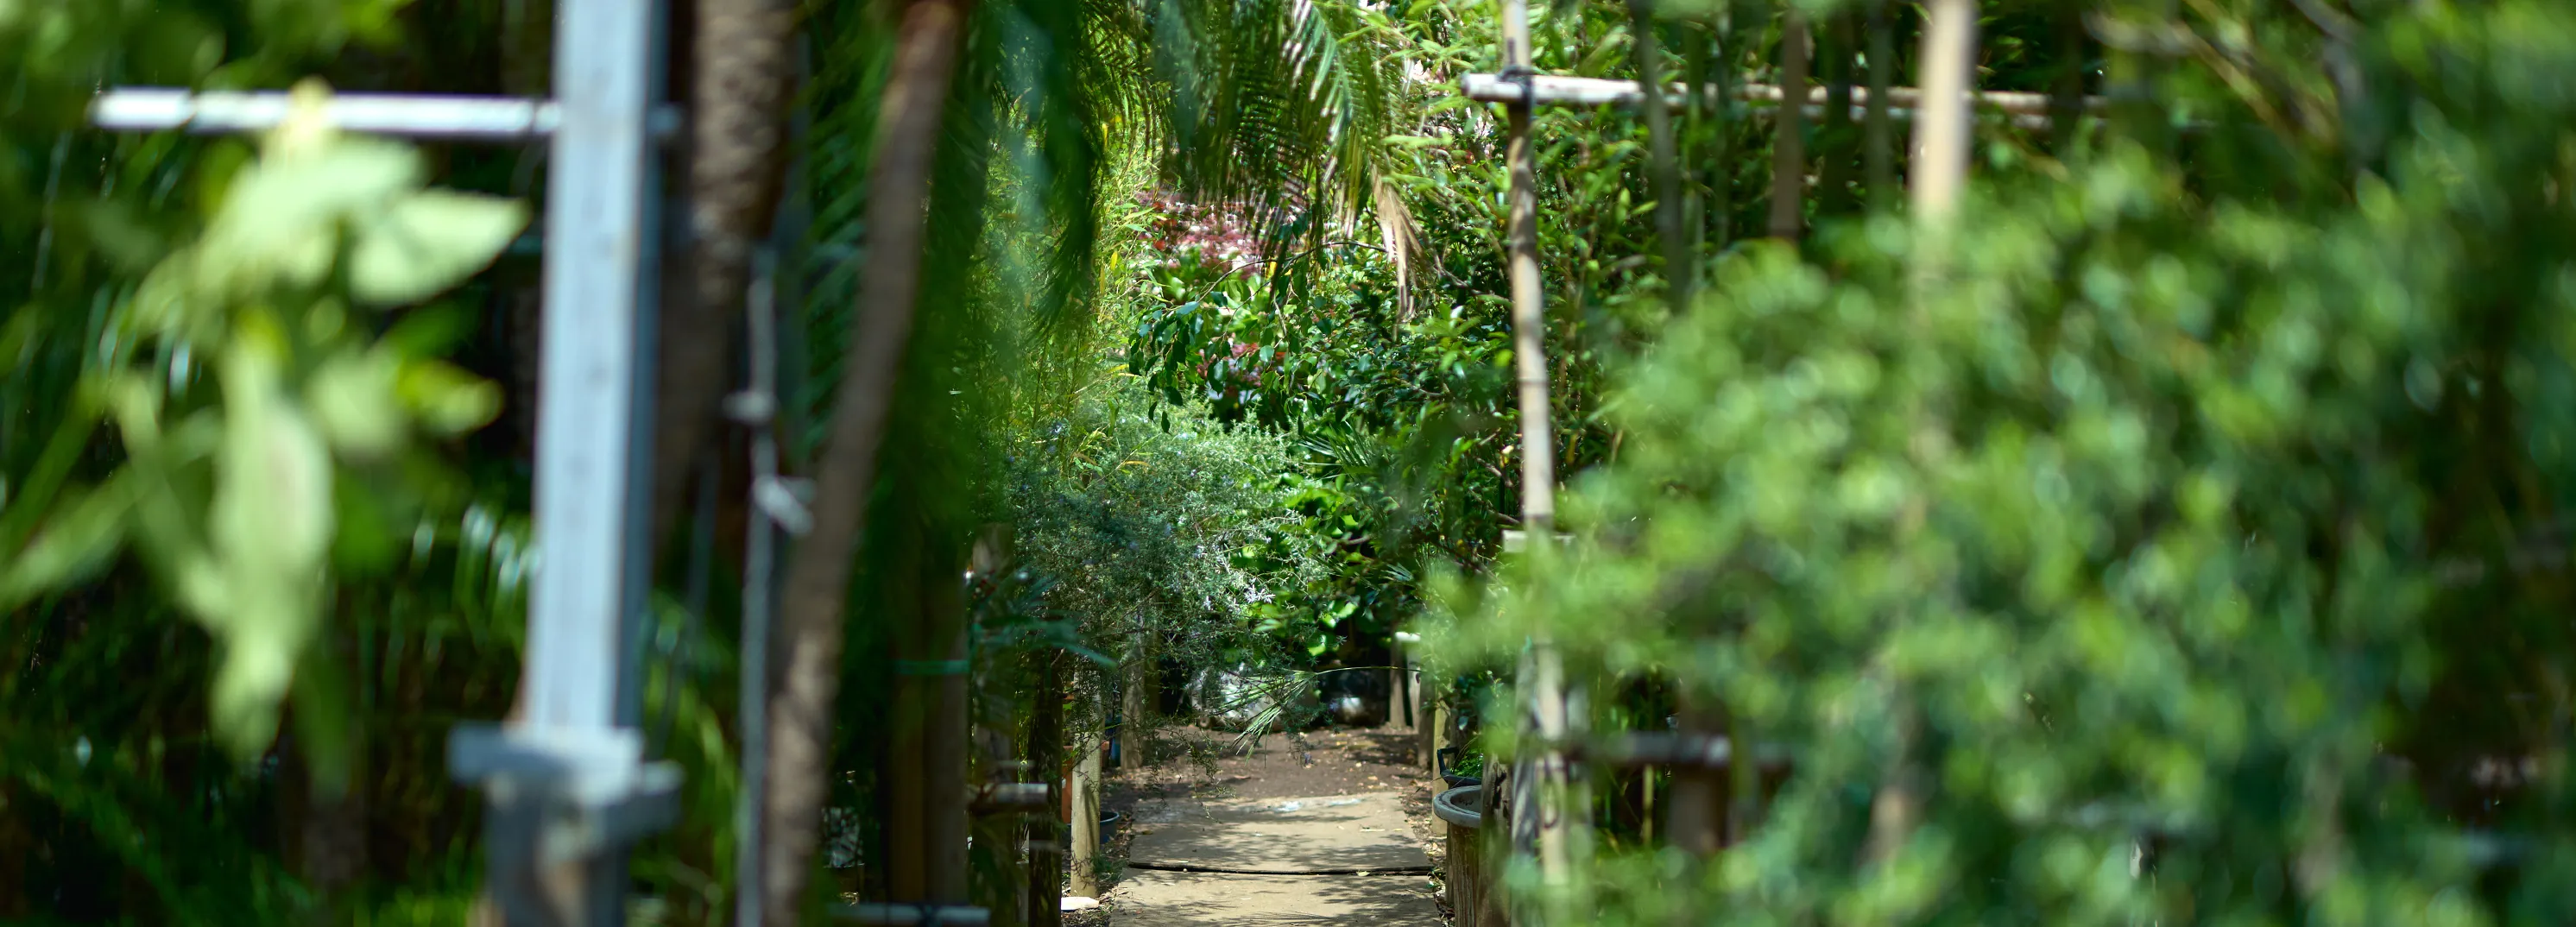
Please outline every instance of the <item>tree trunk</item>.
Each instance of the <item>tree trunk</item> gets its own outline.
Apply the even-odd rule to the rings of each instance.
[[[659,384],[651,536],[657,543],[672,529],[686,491],[693,462],[718,423],[718,403],[728,386],[732,323],[743,307],[753,249],[772,230],[786,157],[789,100],[796,73],[793,40],[795,4],[789,0],[696,0],[688,159],[691,242],[687,286],[670,290],[661,317]]]
[[[798,923],[826,796],[847,587],[905,342],[912,326],[931,164],[969,0],[915,0],[903,12],[880,119],[880,147],[871,190],[864,295],[851,336],[825,448],[818,456],[811,528],[795,550],[782,599],[781,646],[787,665],[771,702],[770,781],[762,827],[767,843],[765,918],[776,925]]]

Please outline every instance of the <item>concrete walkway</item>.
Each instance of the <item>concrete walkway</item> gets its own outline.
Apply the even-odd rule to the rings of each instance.
[[[1337,796],[1210,802],[1182,799],[1144,802],[1136,810],[1137,835],[1129,848],[1130,869],[1113,892],[1115,924],[1142,927],[1231,924],[1310,923],[1436,927],[1441,917],[1424,887],[1429,859],[1410,833],[1396,792],[1362,792]]]

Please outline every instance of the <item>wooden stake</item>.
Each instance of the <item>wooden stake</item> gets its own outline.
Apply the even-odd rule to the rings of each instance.
[[[968,626],[958,557],[932,557],[933,569],[923,579],[923,613],[929,657],[940,669],[924,673],[931,698],[924,753],[917,761],[923,766],[927,815],[922,843],[929,870],[924,901],[947,905],[969,904],[969,803],[974,795],[969,776],[971,724]]]
[[[1072,893],[1077,895],[1097,898],[1101,891],[1096,864],[1099,843],[1100,785],[1102,777],[1104,740],[1097,734],[1088,734],[1075,746],[1080,754],[1069,787],[1072,800],[1071,822],[1072,842],[1069,852]]]
[[[1033,709],[1026,747],[1032,773],[1048,784],[1054,799],[1047,814],[1028,817],[1028,907],[1026,922],[1034,927],[1059,927],[1061,920],[1061,900],[1066,827],[1059,817],[1068,790],[1063,774],[1063,653],[1047,650],[1032,657],[1038,665],[1038,681],[1032,696]]]
[[[1869,8],[1867,26],[1868,91],[1863,97],[1866,103],[1864,123],[1865,181],[1868,186],[1870,205],[1873,209],[1890,209],[1895,205],[1897,190],[1890,112],[1890,97],[1896,65],[1893,32],[1888,10],[1890,0],[1878,0]]]
[[[1714,854],[1725,844],[1721,824],[1725,816],[1726,772],[1701,764],[1673,766],[1670,794],[1665,803],[1668,816],[1666,828],[1670,845],[1693,855],[1706,856]],[[1717,733],[1723,729],[1706,696],[1684,687],[1678,692],[1677,729],[1685,735]]]
[[[1774,170],[1768,231],[1771,237],[1793,242],[1799,238],[1803,225],[1802,207],[1807,165],[1804,140],[1804,107],[1783,106],[1775,119]],[[1809,94],[1808,76],[1810,53],[1809,27],[1804,13],[1792,2],[1783,13],[1784,30],[1780,85],[1784,100],[1806,100]]]
[[[1854,19],[1848,11],[1838,11],[1826,21],[1823,40],[1818,43],[1817,73],[1824,83],[1826,101],[1817,138],[1818,179],[1816,192],[1819,217],[1846,214],[1854,204],[1849,187],[1855,162],[1854,101],[1857,90],[1853,77],[1857,41]]]

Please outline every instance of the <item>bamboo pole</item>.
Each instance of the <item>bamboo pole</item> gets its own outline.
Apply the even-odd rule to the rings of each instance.
[[[1919,242],[1914,271],[1914,325],[1924,326],[1931,287],[1936,286],[1949,256],[1951,226],[1968,169],[1970,118],[1965,100],[1973,82],[1977,36],[1975,0],[1933,0],[1929,5],[1920,66],[1929,106],[1916,125],[1916,147],[1909,187]],[[1901,680],[1889,681],[1896,737],[1872,805],[1870,827],[1864,853],[1870,865],[1882,865],[1896,854],[1910,836],[1921,814],[1924,784],[1910,757],[1920,728],[1915,707]],[[1937,423],[1937,408],[1920,411],[1918,419]]]
[[[1545,352],[1543,291],[1537,256],[1534,147],[1531,137],[1532,101],[1525,97],[1507,104],[1508,234],[1519,408],[1522,434],[1522,531],[1531,538],[1553,538],[1554,447]],[[1532,761],[1537,768],[1540,804],[1515,804],[1514,814],[1536,816],[1535,840],[1543,877],[1552,888],[1570,884],[1574,855],[1568,841],[1586,807],[1563,801],[1565,764],[1561,753],[1545,748]],[[1504,74],[1529,77],[1532,55],[1526,0],[1505,0],[1502,34]],[[1542,733],[1566,728],[1563,694],[1554,687],[1555,677],[1543,671],[1531,682]],[[1553,665],[1553,649],[1543,638],[1533,642],[1534,650],[1546,655],[1541,665]],[[1552,545],[1540,543],[1530,553],[1543,562],[1553,554]]]
[[[1909,189],[1917,221],[1935,229],[1946,224],[1952,214],[1967,171],[1971,122],[1967,99],[1972,86],[1976,41],[1975,0],[1930,0],[1921,61],[1924,111],[1915,122],[1913,166]]]
[[[1807,164],[1804,134],[1804,107],[1783,107],[1774,121],[1775,131],[1773,174],[1768,232],[1771,237],[1793,242],[1799,238],[1803,225],[1802,212]],[[1809,98],[1810,30],[1804,12],[1793,2],[1783,12],[1780,88],[1783,100],[1805,100]]]
[[[1544,297],[1537,255],[1534,150],[1531,137],[1532,99],[1524,97],[1507,102],[1507,133],[1509,282],[1513,307],[1514,352],[1522,436],[1522,531],[1542,538],[1553,529],[1554,456],[1548,379],[1545,358]],[[1526,0],[1505,0],[1502,32],[1504,71],[1530,77],[1531,57]]]

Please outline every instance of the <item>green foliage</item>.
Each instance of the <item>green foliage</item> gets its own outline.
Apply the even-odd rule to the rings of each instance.
[[[1011,492],[1023,565],[1049,581],[1044,600],[1049,611],[1078,622],[1090,648],[1136,660],[1170,657],[1201,665],[1268,662],[1268,648],[1248,634],[1280,609],[1280,599],[1308,582],[1317,564],[1277,545],[1275,538],[1294,522],[1280,475],[1290,467],[1283,442],[1260,431],[1230,428],[1187,407],[1160,407],[1127,376],[1116,375],[1087,392],[1077,415],[1045,424],[1019,442],[1013,457]]]
[[[188,374],[110,359],[86,381],[87,402],[118,427],[127,460],[95,486],[62,488],[0,580],[0,608],[11,608],[96,572],[127,542],[139,549],[181,605],[223,645],[211,706],[216,729],[244,760],[268,748],[297,663],[316,632],[342,505],[385,509],[416,504],[416,496],[360,483],[354,494],[334,490],[337,464],[366,465],[403,452],[416,433],[442,437],[480,426],[498,410],[494,390],[457,372],[399,338],[371,340],[366,320],[351,321],[342,291],[364,303],[407,302],[443,289],[492,260],[526,220],[516,204],[453,193],[423,192],[417,156],[401,145],[340,137],[320,119],[324,90],[299,90],[297,114],[266,140],[262,159],[242,169],[200,240],[165,257],[110,319],[109,329],[132,356],[158,352],[208,357],[217,382],[205,390]],[[76,413],[57,426],[78,438],[92,419]]]
[[[2563,205],[2570,96],[2519,76],[2567,67],[2576,23],[2553,4],[2503,3],[2471,8],[2387,5],[2351,48],[2370,91],[2341,104],[2386,120],[2386,149],[2285,152],[2306,176],[2349,176],[2347,193],[2284,197],[2197,161],[2156,154],[2116,133],[2062,171],[2009,175],[1987,184],[1950,233],[1918,236],[1894,216],[1842,228],[1806,263],[1783,246],[1756,246],[1723,263],[1708,298],[1669,326],[1605,401],[1626,439],[1619,462],[1575,479],[1565,519],[1581,536],[1568,554],[1521,560],[1451,633],[1453,652],[1499,659],[1544,634],[1590,679],[1653,678],[1726,706],[1737,742],[1786,750],[1795,770],[1748,840],[1703,865],[1656,853],[1606,857],[1577,888],[1613,924],[1728,918],[1749,923],[2538,923],[2567,919],[2565,556],[2545,541],[2565,516],[2572,335],[2561,250],[2576,236]],[[2205,158],[2267,131],[2263,105],[2295,91],[2240,86],[2196,101],[2215,124],[2191,143]],[[2292,13],[2254,28],[2277,52],[2306,21]],[[1910,794],[1911,815],[1890,821],[1885,802]],[[2283,66],[2242,47],[2252,68]]]

